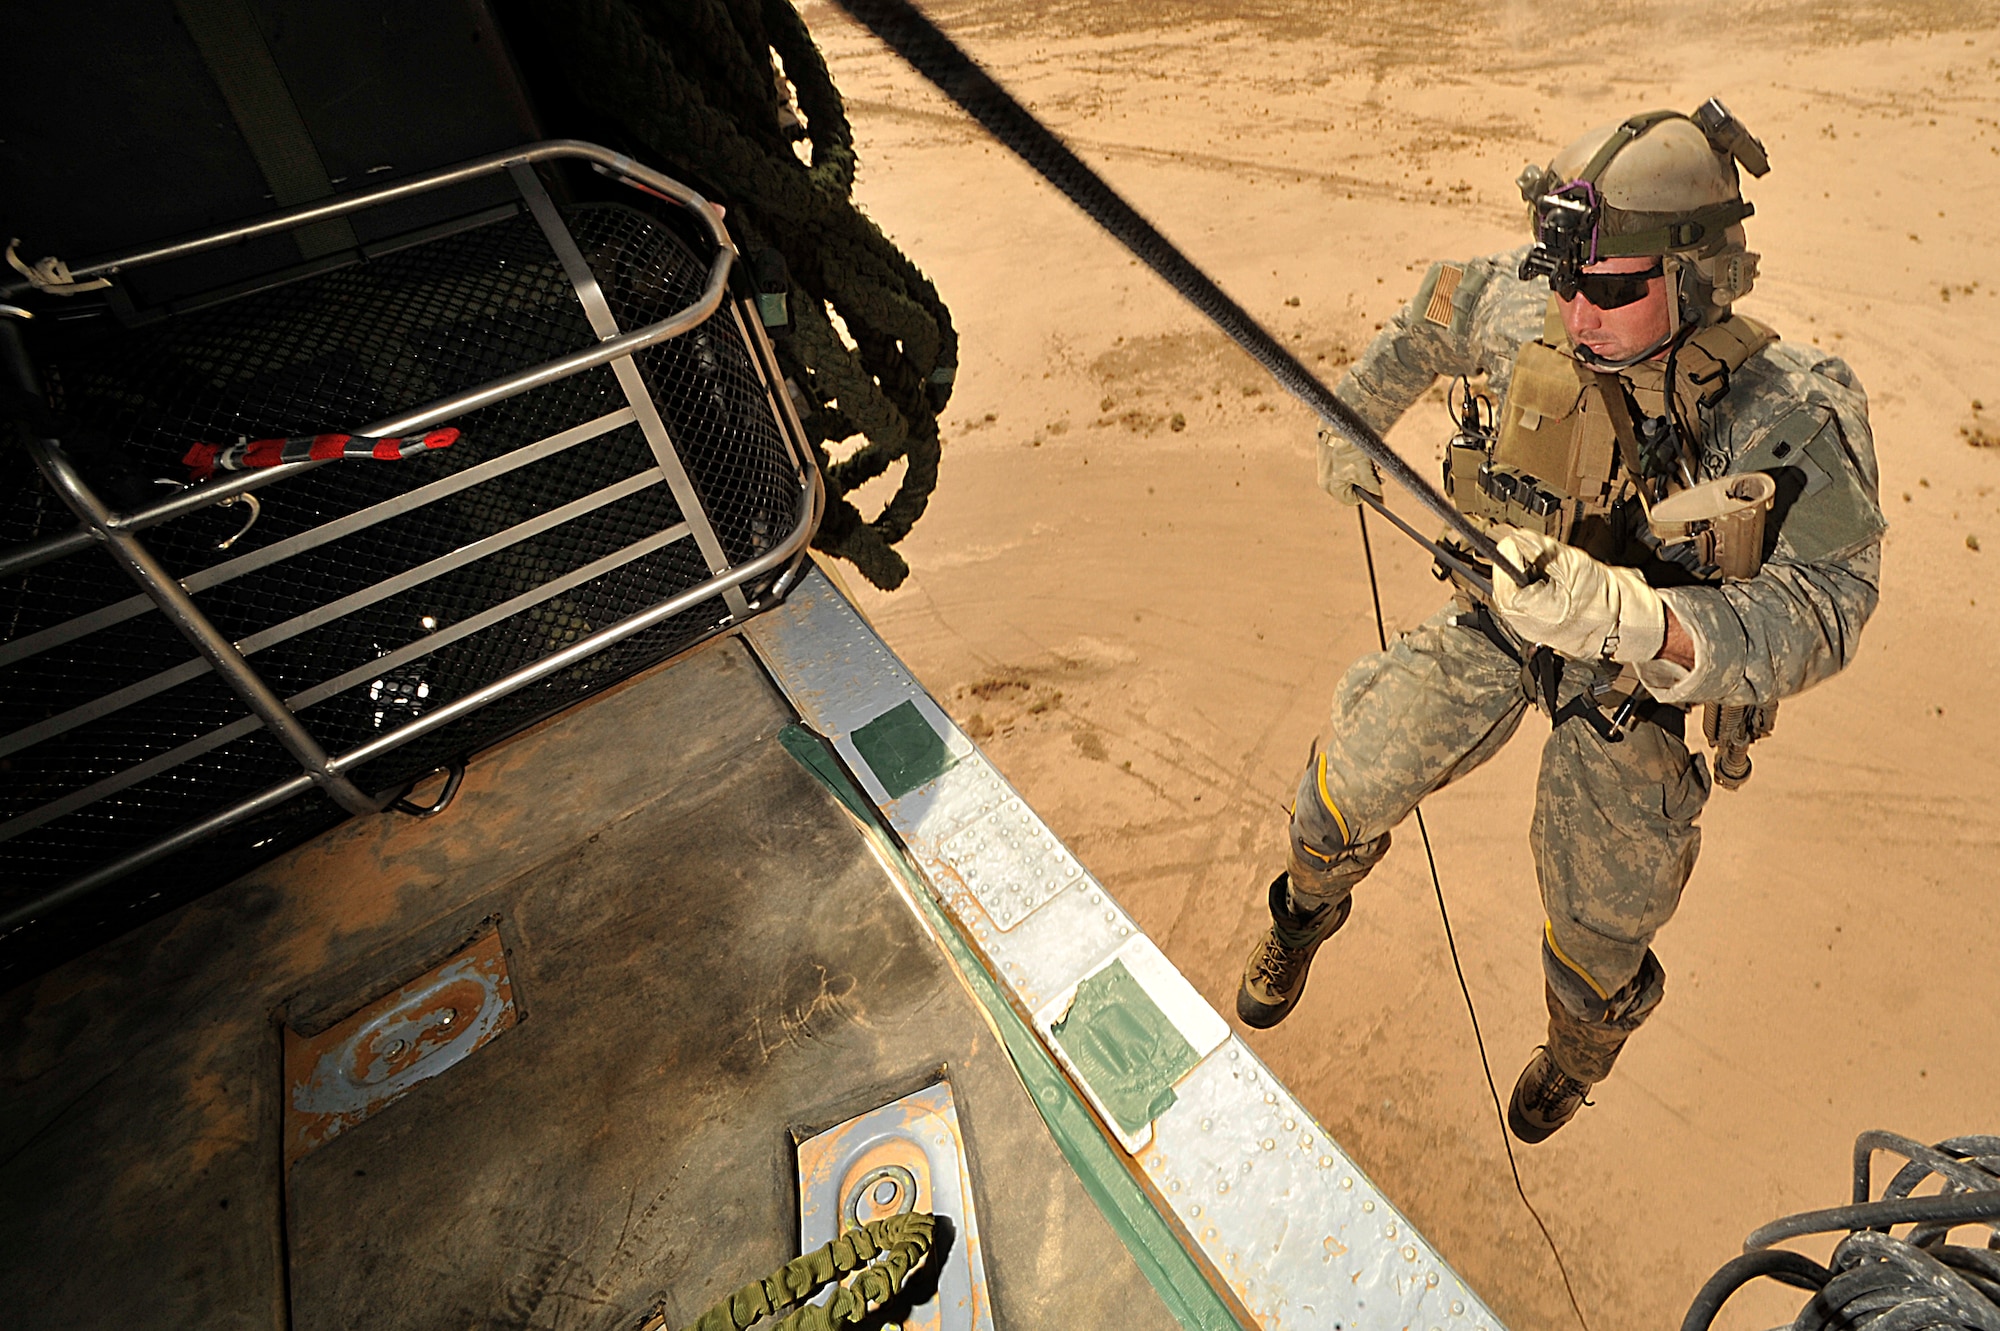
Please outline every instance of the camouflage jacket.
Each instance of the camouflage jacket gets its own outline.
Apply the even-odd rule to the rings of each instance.
[[[1847,364],[1810,347],[1777,341],[1739,367],[1725,396],[1698,421],[1703,479],[1735,471],[1773,469],[1780,457],[1798,465],[1794,500],[1782,518],[1775,550],[1757,577],[1724,585],[1667,588],[1661,594],[1696,644],[1692,672],[1659,660],[1638,668],[1642,681],[1662,702],[1770,703],[1820,682],[1843,668],[1856,652],[1860,631],[1878,602],[1882,519],[1866,396]],[[1434,265],[1415,299],[1391,319],[1336,387],[1336,395],[1384,432],[1441,376],[1487,376],[1489,394],[1503,401],[1519,346],[1541,336],[1549,300],[1547,280],[1521,281],[1516,275],[1523,250],[1470,261],[1439,322],[1445,302],[1431,300],[1441,267]]]

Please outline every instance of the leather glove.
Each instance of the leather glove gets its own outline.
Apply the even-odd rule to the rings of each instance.
[[[1317,476],[1319,486],[1336,499],[1353,506],[1359,506],[1362,501],[1354,491],[1362,490],[1379,499],[1382,494],[1382,485],[1374,464],[1354,445],[1322,423],[1318,433]]]
[[[1635,663],[1652,660],[1665,643],[1666,609],[1662,599],[1635,569],[1607,565],[1578,550],[1547,536],[1511,527],[1501,527],[1497,546],[1519,568],[1544,572],[1544,580],[1524,587],[1496,568],[1494,580],[1494,610],[1517,635],[1572,659]]]

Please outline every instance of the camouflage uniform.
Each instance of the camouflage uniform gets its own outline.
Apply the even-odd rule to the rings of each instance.
[[[1723,475],[1789,419],[1788,436],[1813,439],[1810,489],[1845,495],[1841,513],[1799,502],[1759,576],[1729,585],[1669,588],[1660,593],[1698,645],[1691,672],[1659,660],[1635,667],[1652,698],[1623,741],[1613,743],[1579,718],[1558,721],[1544,747],[1530,837],[1547,916],[1542,955],[1549,983],[1552,1055],[1567,1074],[1588,1082],[1602,1081],[1625,1038],[1661,1000],[1665,978],[1648,945],[1676,908],[1700,847],[1697,818],[1711,787],[1707,764],[1684,743],[1686,706],[1709,702],[1768,704],[1817,683],[1846,665],[1878,597],[1880,511],[1865,395],[1842,360],[1777,341],[1740,366],[1723,398],[1699,420],[1703,477]],[[1463,597],[1391,645],[1354,663],[1339,685],[1320,747],[1300,784],[1293,817],[1289,905],[1300,915],[1344,902],[1354,886],[1387,849],[1389,832],[1425,797],[1497,753],[1540,694],[1522,663],[1529,650]],[[1442,375],[1487,375],[1493,398],[1503,400],[1518,347],[1544,334],[1549,283],[1518,279],[1521,251],[1467,263],[1446,323],[1426,315],[1438,268],[1341,381],[1335,392],[1379,431],[1385,431]],[[1616,678],[1616,665],[1569,661],[1558,695],[1560,717]],[[1635,387],[1660,384],[1656,364],[1624,371]]]

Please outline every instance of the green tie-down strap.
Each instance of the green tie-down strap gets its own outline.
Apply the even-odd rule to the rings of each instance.
[[[922,1265],[933,1248],[934,1215],[910,1211],[851,1229],[821,1248],[792,1260],[765,1280],[753,1282],[712,1306],[688,1331],[743,1331],[762,1319],[798,1305],[836,1282],[841,1282],[831,1300],[822,1305],[805,1305],[774,1326],[771,1331],[830,1331],[842,1325],[857,1323],[897,1294],[910,1273]]]

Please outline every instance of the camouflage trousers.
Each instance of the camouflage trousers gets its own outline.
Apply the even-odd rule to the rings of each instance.
[[[1551,1053],[1571,1076],[1602,1081],[1626,1036],[1647,1017],[1663,996],[1664,976],[1649,943],[1674,912],[1697,857],[1701,833],[1694,823],[1711,789],[1706,763],[1683,743],[1681,711],[1659,707],[1614,743],[1579,715],[1556,724],[1543,748],[1530,840],[1547,919],[1541,946],[1551,1017]],[[1422,799],[1482,764],[1507,742],[1540,692],[1522,665],[1477,627],[1469,605],[1451,604],[1383,651],[1361,658],[1347,671],[1336,692],[1328,725],[1300,784],[1291,822],[1291,905],[1301,912],[1343,900],[1387,850],[1390,833]],[[1560,713],[1607,674],[1598,668],[1569,662],[1557,694]]]

